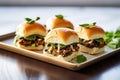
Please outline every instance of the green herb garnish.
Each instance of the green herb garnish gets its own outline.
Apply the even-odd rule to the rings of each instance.
[[[106,35],[105,38],[104,38],[106,42],[108,47],[115,49],[120,47],[120,27],[119,27],[115,30],[117,31],[107,32],[106,31]]]
[[[60,49],[62,49],[66,47],[66,45],[62,44],[58,44],[60,45]]]
[[[80,24],[79,26],[87,28],[90,28],[96,25],[96,22],[91,23],[93,24]]]
[[[26,22],[30,24],[36,22],[34,21],[38,21],[40,18],[41,17],[36,17],[36,19],[34,20],[30,18],[25,18],[25,20],[28,21]]]
[[[35,35],[31,35],[27,37],[24,37],[24,39],[29,40],[36,40],[38,38],[36,37],[43,38],[45,37],[41,35],[33,34]]]
[[[63,19],[64,17],[64,16],[60,14],[54,16],[58,17],[56,18]]]
[[[84,62],[88,59],[83,55],[78,55],[77,58],[77,62],[80,63]]]
[[[100,39],[95,39],[95,41],[100,42],[105,40],[102,38],[98,38]]]

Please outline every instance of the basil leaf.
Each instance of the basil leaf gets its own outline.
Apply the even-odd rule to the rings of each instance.
[[[110,43],[109,41],[108,46],[115,49],[115,48],[119,48],[120,46],[120,38],[114,38]]]
[[[63,19],[64,17],[64,16],[60,14],[54,16],[58,17],[56,18]]]
[[[111,37],[112,38],[114,34],[113,32],[105,32],[105,34],[107,37]]]
[[[88,59],[83,55],[78,55],[77,58],[77,62],[80,63],[84,62]]]
[[[94,27],[96,24],[96,22],[94,22],[93,25]]]
[[[41,35],[33,34],[35,35],[31,35],[27,37],[24,37],[24,39],[29,40],[36,40],[38,38],[36,37],[43,38],[45,37]]]
[[[33,19],[27,18],[24,19],[27,21],[31,21]]]
[[[96,24],[96,22],[92,22],[94,23],[90,24],[90,26],[95,26]]]
[[[105,39],[106,43],[110,43],[108,42],[112,41],[112,39],[114,35],[114,33],[112,32],[105,32],[105,36],[104,41]]]
[[[118,27],[115,32],[114,37],[117,38],[115,37],[120,37],[120,27]]]
[[[26,22],[30,24],[36,22],[32,20],[30,21]]]
[[[39,20],[40,18],[41,17],[36,17],[36,19],[34,20],[30,18],[25,18],[25,20],[26,20],[28,24],[34,23],[34,22]]]
[[[40,18],[41,17],[36,17],[35,21],[39,20]]]
[[[115,33],[116,33],[120,32],[120,26],[116,29]]]
[[[107,46],[111,48],[115,49],[120,47],[120,27],[119,27],[115,30],[117,31],[111,32],[106,32],[106,34],[105,38],[104,38],[107,43]]]
[[[44,36],[40,35],[37,36],[40,38],[44,38]]]
[[[31,35],[31,36],[26,37],[23,39],[30,40],[35,40],[36,38],[36,36],[35,35]]]
[[[79,26],[86,28],[90,28],[96,25],[96,22],[91,23],[93,24],[80,24]]]
[[[58,44],[60,45],[60,49],[62,49],[66,47],[66,45],[62,44]]]
[[[105,40],[102,38],[98,38],[100,39],[95,39],[95,41],[100,42]]]
[[[79,26],[86,27],[84,28],[89,28],[89,24],[80,24]]]

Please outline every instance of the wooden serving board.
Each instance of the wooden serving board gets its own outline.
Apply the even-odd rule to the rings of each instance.
[[[43,55],[43,52],[41,51],[32,51],[19,48],[14,46],[13,44],[14,36],[15,36],[14,32],[12,33],[11,33],[4,35],[0,36],[0,48],[10,51],[14,52],[15,53],[16,53],[29,57],[39,60],[43,61],[59,66],[72,70],[77,70],[81,69],[85,67],[101,60],[108,57],[118,53],[119,51],[120,53],[120,48],[118,49],[113,49],[106,47],[104,52],[101,53],[96,55],[91,55],[84,53],[80,53],[78,54],[82,54],[87,57],[87,61],[86,61],[82,63],[78,63],[76,62],[76,58],[74,59],[70,62],[60,60],[56,59]]]

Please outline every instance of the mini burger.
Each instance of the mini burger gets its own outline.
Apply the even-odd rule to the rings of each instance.
[[[52,30],[46,35],[45,39],[46,45],[44,51],[43,50],[44,55],[49,56],[53,58],[60,59],[58,60],[70,61],[77,56],[79,52],[79,48],[78,44],[79,42],[79,38],[76,32],[70,29],[66,28],[57,28]]]
[[[75,30],[79,36],[80,50],[82,52],[88,53],[91,54],[96,54],[101,52],[104,51],[104,48],[106,44],[104,40],[105,34],[104,30],[101,28],[95,25],[97,24],[95,22],[91,24],[82,24],[77,28]]]
[[[62,15],[55,15],[55,17],[49,18],[46,23],[46,27],[49,31],[55,28],[67,28],[74,29],[74,28],[73,24],[69,21],[63,18],[65,17]]]
[[[26,20],[27,22],[21,24],[17,27],[16,32],[16,36],[14,40],[15,47],[16,46],[20,48],[28,49],[29,50],[42,50],[45,44],[44,39],[44,38],[46,34],[46,30],[44,26],[34,21],[40,20],[39,19],[39,18],[38,16],[35,20],[29,19],[31,18],[26,18]]]

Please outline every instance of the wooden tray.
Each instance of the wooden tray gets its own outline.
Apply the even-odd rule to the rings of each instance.
[[[87,57],[87,61],[86,61],[82,63],[78,63],[74,60],[77,60],[75,59],[72,61],[71,62],[63,61],[56,59],[54,59],[50,57],[43,55],[42,51],[32,51],[19,48],[15,47],[13,44],[14,36],[15,36],[14,32],[12,33],[0,36],[0,48],[10,51],[26,56],[36,59],[43,61],[59,66],[72,70],[78,70],[83,68],[89,65],[99,61],[103,59],[118,53],[120,51],[120,47],[119,49],[113,49],[106,47],[104,52],[101,53],[96,55],[91,55],[83,53],[79,53],[82,54]]]

